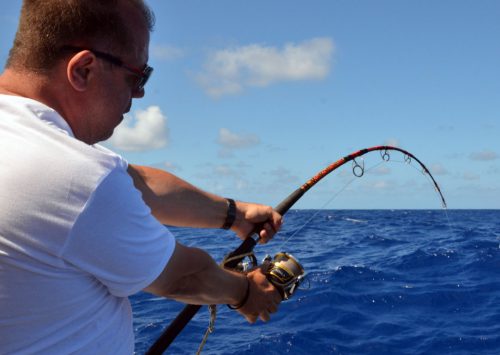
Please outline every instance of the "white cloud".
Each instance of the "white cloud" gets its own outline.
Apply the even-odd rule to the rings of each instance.
[[[239,191],[247,192],[251,188],[251,184],[247,179],[245,169],[247,169],[251,166],[244,162],[228,165],[222,164],[214,164],[210,163],[199,165],[197,171],[194,176],[202,182],[201,186],[205,189],[220,193],[226,193],[232,189]]]
[[[372,173],[376,175],[389,175],[391,172],[391,170],[388,166],[382,165],[370,170],[370,173]]]
[[[467,171],[463,173],[463,179],[471,181],[472,180],[479,180],[480,178],[481,177],[477,174],[472,172]]]
[[[144,151],[164,147],[167,143],[168,128],[167,127],[167,117],[163,115],[158,106],[151,106],[144,110],[138,110],[135,114],[135,119],[127,115],[125,119],[115,130],[113,135],[109,141],[112,145],[119,149],[126,151]]]
[[[225,177],[232,177],[237,176],[237,174],[235,170],[230,167],[226,165],[218,165],[214,167],[214,172],[216,176]]]
[[[465,156],[464,155],[463,153],[449,153],[444,156],[448,159],[461,159]]]
[[[151,55],[154,59],[161,60],[172,60],[176,59],[181,58],[184,56],[184,52],[182,49],[175,47],[167,45],[162,45],[156,44],[151,46],[150,51]]]
[[[469,155],[469,157],[471,160],[480,161],[490,161],[498,159],[498,154],[492,151],[491,151],[483,150],[485,151],[478,152],[474,152]]]
[[[396,147],[399,147],[399,141],[395,138],[391,138],[387,139],[384,143],[384,145]]]
[[[249,182],[243,179],[237,179],[235,183],[235,188],[239,191],[243,191],[247,190],[250,186]]]
[[[490,166],[488,170],[487,171],[488,174],[494,174],[492,175],[499,174],[500,172],[500,167],[498,166]]]
[[[280,166],[270,171],[269,174],[272,176],[274,176],[277,182],[283,184],[293,183],[297,183],[299,182],[299,178],[295,175],[288,169],[284,168]]]
[[[224,148],[229,149],[238,149],[251,147],[256,145],[260,143],[260,139],[256,135],[250,134],[237,134],[232,132],[226,128],[221,128],[219,131],[219,136],[217,142],[220,145]]]
[[[329,74],[334,46],[332,39],[328,38],[315,38],[297,44],[289,43],[280,48],[255,44],[216,51],[211,54],[204,65],[204,71],[198,75],[197,80],[209,95],[219,97],[223,95],[239,93],[249,86],[267,86],[277,82],[286,81],[309,80],[322,80]]]
[[[430,166],[429,170],[430,170],[432,174],[437,175],[445,175],[449,174],[449,173],[446,168],[442,165],[438,163]]]
[[[183,169],[178,165],[174,163],[168,162],[163,162],[162,166],[161,166],[162,168],[167,170],[168,171],[179,171]]]
[[[390,188],[390,184],[386,181],[376,181],[372,186],[376,189],[380,189],[384,190]]]

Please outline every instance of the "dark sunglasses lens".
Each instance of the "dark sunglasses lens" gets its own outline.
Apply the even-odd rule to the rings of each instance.
[[[148,66],[144,69],[144,70],[142,75],[138,82],[137,86],[139,90],[142,90],[149,79],[153,71],[153,68]]]

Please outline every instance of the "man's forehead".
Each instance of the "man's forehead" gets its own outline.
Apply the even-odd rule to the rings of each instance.
[[[127,0],[120,0],[117,10],[119,11],[123,19],[124,23],[127,27],[131,36],[133,39],[133,43],[130,43],[128,50],[131,51],[135,58],[145,63],[148,59],[150,34],[147,20],[136,4]]]
[[[118,3],[117,9],[120,13],[123,18],[125,23],[130,25],[132,27],[136,28],[140,28],[144,27],[144,29],[149,33],[149,27],[148,20],[144,17],[144,13],[141,9],[137,3],[127,0],[120,0]]]

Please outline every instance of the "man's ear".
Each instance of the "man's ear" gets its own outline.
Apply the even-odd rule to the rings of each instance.
[[[97,61],[95,55],[91,51],[85,50],[79,52],[73,56],[70,60],[67,65],[67,77],[70,84],[75,90],[81,92],[87,90],[89,83],[90,78],[94,75],[96,68]]]

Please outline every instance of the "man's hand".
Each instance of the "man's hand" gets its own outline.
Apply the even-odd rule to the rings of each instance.
[[[183,180],[165,171],[149,167],[134,165],[130,164],[128,168],[128,173],[132,178],[135,186],[142,194],[143,199],[150,208],[153,215],[163,224],[199,228],[220,228],[224,223],[227,213],[228,204],[225,198],[203,191]],[[259,231],[260,243],[265,243],[270,240],[281,226],[282,221],[281,216],[270,207],[258,204],[236,201],[236,218],[231,228],[241,239],[245,239],[257,226],[262,225]]]
[[[249,323],[254,323],[259,318],[266,323],[270,318],[270,314],[275,313],[278,309],[278,307],[282,300],[281,296],[275,287],[267,279],[261,268],[257,268],[246,275],[249,280],[249,294],[248,299],[244,305],[240,308],[237,311],[245,317]]]
[[[258,232],[261,239],[260,238],[259,244],[267,243],[276,233],[280,228],[282,224],[282,216],[272,209],[272,207],[259,204],[236,201],[236,218],[231,230],[233,231],[243,240],[253,232],[256,225],[261,227]]]

